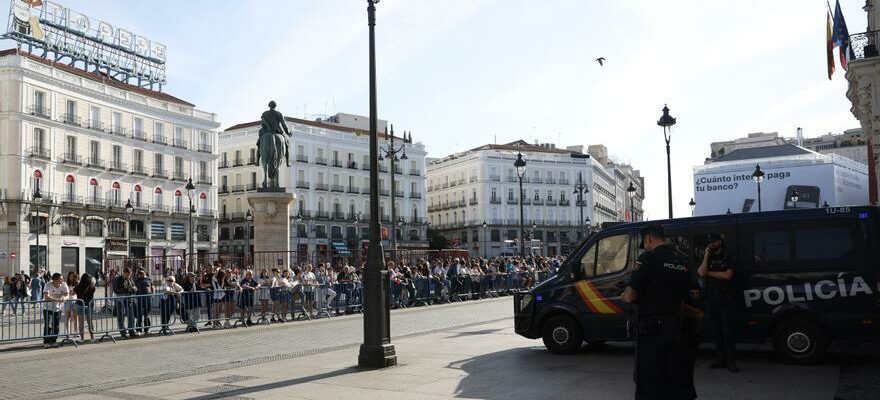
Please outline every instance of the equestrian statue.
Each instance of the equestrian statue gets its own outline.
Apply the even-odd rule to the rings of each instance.
[[[283,159],[288,167],[290,166],[289,159],[289,147],[288,138],[291,134],[281,113],[275,109],[277,104],[271,100],[268,105],[270,109],[262,113],[261,120],[261,126],[257,143],[257,165],[262,164],[264,175],[262,186],[263,189],[275,189],[280,188],[279,179],[279,169]]]

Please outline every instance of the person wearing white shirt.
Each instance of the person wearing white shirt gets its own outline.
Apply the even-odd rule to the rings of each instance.
[[[44,349],[55,345],[59,331],[59,324],[65,301],[67,300],[70,289],[64,282],[60,273],[53,273],[50,285],[45,286],[43,291],[44,299],[44,308],[43,312],[44,318],[44,329],[43,333],[44,339]]]
[[[169,324],[171,316],[176,308],[176,304],[181,294],[184,290],[180,285],[176,283],[176,279],[173,275],[169,275],[165,280],[159,291],[162,295],[160,302],[160,312],[162,328],[160,330],[159,334],[170,334]]]

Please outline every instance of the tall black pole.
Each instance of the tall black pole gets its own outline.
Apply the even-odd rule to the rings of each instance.
[[[364,271],[364,341],[359,350],[358,365],[365,368],[381,368],[396,365],[397,360],[394,346],[390,342],[389,300],[386,294],[388,279],[380,237],[379,210],[377,116],[375,49],[375,4],[379,0],[368,0],[369,52],[370,142],[370,215],[370,244],[368,250],[366,267]]]
[[[667,136],[666,131],[667,127],[664,127],[664,134],[666,143],[667,163],[668,190],[668,209],[669,219],[673,219],[672,187],[671,172],[670,142],[671,137]]]
[[[36,235],[37,267],[38,272],[42,265],[41,259],[40,242],[41,226],[40,207],[38,202],[37,207],[37,231]],[[28,271],[29,273],[33,273],[32,271]]]
[[[761,183],[757,181],[758,207],[760,213],[762,210],[761,191]]]
[[[520,227],[520,256],[525,258],[524,246],[524,242],[525,238],[524,233],[524,208],[523,204],[525,196],[523,190],[523,186],[522,177],[520,174],[519,178],[519,182],[520,202],[519,200],[520,208],[520,219],[519,223]]]
[[[391,231],[391,248],[395,255],[392,259],[396,259],[397,242],[396,233],[397,228],[395,200],[395,161],[396,155],[394,152],[394,135],[393,124],[391,128],[390,145],[389,149],[393,153],[389,154],[390,164],[390,182],[391,188],[390,193],[391,205],[391,217],[390,221]]]

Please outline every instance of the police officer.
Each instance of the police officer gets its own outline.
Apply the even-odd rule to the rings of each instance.
[[[682,328],[683,342],[685,347],[684,360],[690,394],[689,399],[696,399],[697,397],[694,381],[694,371],[696,354],[699,346],[702,342],[701,323],[704,317],[702,309],[702,300],[700,287],[696,277],[695,270],[692,274],[690,293],[683,306],[683,313]]]
[[[732,372],[739,372],[735,359],[735,342],[733,322],[734,305],[733,286],[732,281],[734,273],[732,261],[725,255],[723,237],[718,234],[711,234],[708,238],[708,244],[704,253],[703,259],[697,271],[698,275],[705,279],[704,293],[706,309],[715,335],[715,343],[718,359],[709,368],[726,368]]]
[[[684,302],[688,296],[692,281],[685,257],[668,244],[662,226],[652,225],[641,230],[642,245],[646,251],[638,260],[628,285],[621,296],[623,300],[636,306],[636,363],[634,377],[636,385],[636,399],[692,399],[686,353],[682,335],[682,311]]]

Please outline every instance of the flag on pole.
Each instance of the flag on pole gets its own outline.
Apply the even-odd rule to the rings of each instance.
[[[847,70],[847,59],[850,53],[850,40],[848,30],[840,7],[839,0],[836,0],[836,3],[833,20],[833,35],[834,45],[839,48],[840,61],[841,67],[845,70]]]
[[[828,77],[830,81],[835,70],[833,53],[834,43],[833,39],[832,26],[832,19],[830,9],[827,14],[826,31],[826,45],[827,63]]]

